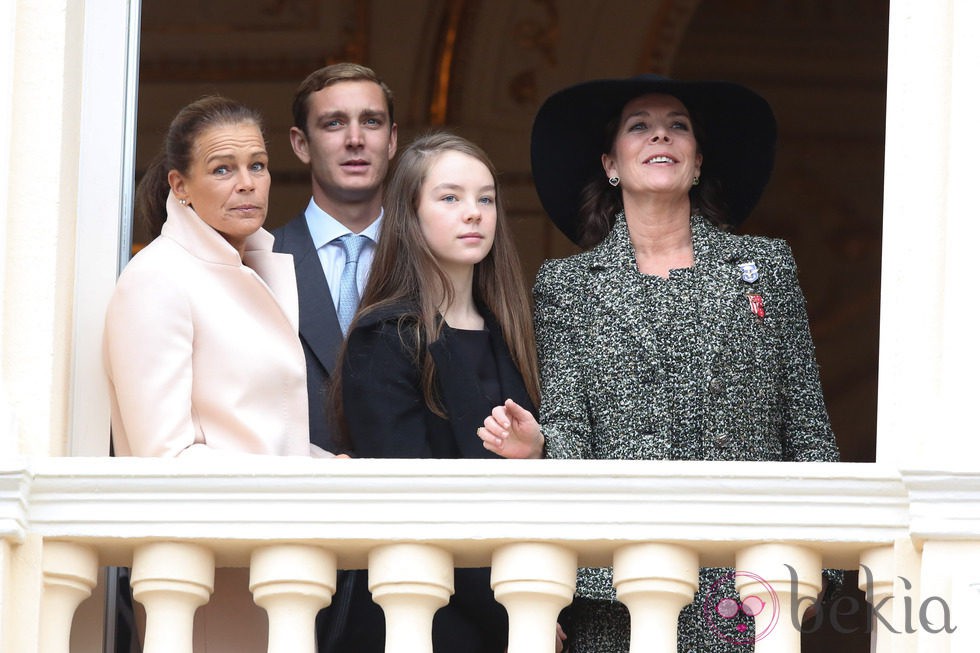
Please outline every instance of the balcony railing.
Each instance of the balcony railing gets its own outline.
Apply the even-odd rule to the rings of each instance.
[[[313,617],[331,599],[338,568],[368,568],[374,597],[385,609],[389,653],[430,652],[429,620],[452,592],[452,566],[492,566],[492,589],[510,615],[510,653],[543,653],[553,651],[555,618],[573,595],[576,566],[613,566],[618,595],[632,613],[632,651],[676,651],[676,615],[695,593],[698,566],[735,566],[742,597],[765,591],[773,598],[756,618],[758,653],[799,652],[800,636],[789,610],[802,611],[820,588],[820,568],[862,569],[862,588],[874,593],[878,651],[979,651],[977,627],[980,590],[980,472],[901,471],[878,465],[846,464],[605,461],[329,460],[241,458],[221,462],[137,459],[51,458],[0,462],[0,650],[66,653],[74,611],[96,584],[100,566],[132,566],[133,593],[147,610],[145,653],[189,651],[194,610],[209,600],[215,567],[249,567],[253,597],[269,614],[271,652],[313,651]]]

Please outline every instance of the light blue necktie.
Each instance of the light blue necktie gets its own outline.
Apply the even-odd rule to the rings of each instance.
[[[366,236],[349,233],[337,239],[344,249],[346,258],[340,282],[339,299],[337,314],[342,332],[346,335],[347,331],[357,309],[360,300],[357,282],[358,262],[361,251],[368,241]]]

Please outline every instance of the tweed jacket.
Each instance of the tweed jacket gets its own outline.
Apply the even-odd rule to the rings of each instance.
[[[609,236],[593,250],[565,259],[545,262],[535,284],[535,319],[543,387],[541,416],[549,458],[825,461],[839,459],[824,403],[805,306],[792,255],[785,241],[725,233],[698,216],[691,218],[697,293],[686,300],[698,303],[698,325],[689,335],[705,358],[704,365],[692,371],[699,394],[682,400],[703,402],[703,431],[695,438],[682,438],[663,427],[670,422],[663,410],[672,404],[675,388],[662,385],[659,367],[664,352],[657,351],[649,310],[625,220],[620,215]],[[753,312],[750,295],[761,297],[762,317]],[[748,264],[758,275],[744,274],[739,264]]]
[[[310,455],[304,355],[297,334],[297,304],[295,278],[290,256],[271,253],[272,236],[261,229],[246,240],[244,265],[237,251],[189,207],[181,206],[171,194],[162,234],[134,257],[121,274],[107,311],[104,335],[104,362],[112,388],[112,429],[116,455],[168,457],[216,452],[223,456],[236,452],[278,455]]]
[[[698,216],[692,217],[694,260],[692,292],[679,301],[693,303],[696,317],[685,342],[703,358],[689,370],[682,397],[676,379],[669,382],[663,368],[669,352],[658,350],[647,280],[639,271],[625,218],[620,213],[608,237],[592,250],[561,260],[547,261],[540,269],[535,286],[535,321],[542,381],[541,420],[548,458],[794,461],[837,461],[839,456],[824,403],[805,306],[790,248],[784,241],[725,233]],[[614,599],[610,569],[582,569],[579,575],[578,595],[596,599]],[[675,419],[671,411],[683,411],[697,405],[697,427]]]

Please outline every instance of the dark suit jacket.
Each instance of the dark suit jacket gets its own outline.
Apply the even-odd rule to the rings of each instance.
[[[329,408],[328,382],[334,368],[343,336],[323,270],[303,213],[302,213],[272,232],[275,237],[273,251],[292,254],[296,273],[299,305],[299,333],[306,359],[310,438],[311,442],[329,451],[340,452],[341,444],[336,437],[336,427]]]
[[[348,334],[347,351],[342,370],[343,405],[355,456],[382,458],[496,458],[483,447],[475,432],[493,407],[481,390],[475,367],[467,361],[455,361],[443,335],[428,346],[435,363],[439,397],[449,419],[440,417],[428,409],[421,392],[418,356],[412,347],[416,337],[408,325],[399,329],[397,318],[405,310],[395,307],[360,319]],[[433,624],[433,653],[503,653],[507,644],[507,619],[505,609],[494,601],[489,584],[489,569],[456,569],[455,592],[448,605],[437,612]],[[382,610],[369,599],[366,572],[359,572],[344,642],[339,651],[346,653],[381,653],[384,648],[384,627]],[[533,411],[523,380],[510,355],[498,324],[485,312],[503,395]]]

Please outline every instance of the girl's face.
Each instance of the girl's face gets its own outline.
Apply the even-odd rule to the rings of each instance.
[[[493,244],[497,218],[495,184],[490,170],[475,157],[452,150],[434,156],[421,187],[417,210],[423,236],[443,270],[449,274],[459,271],[467,272],[486,257]]]
[[[193,146],[190,166],[186,175],[174,170],[169,172],[169,182],[177,199],[185,199],[203,221],[220,233],[232,246],[241,251],[247,237],[256,232],[265,222],[271,180],[268,170],[268,156],[260,129],[252,122],[214,126],[198,134]]]

